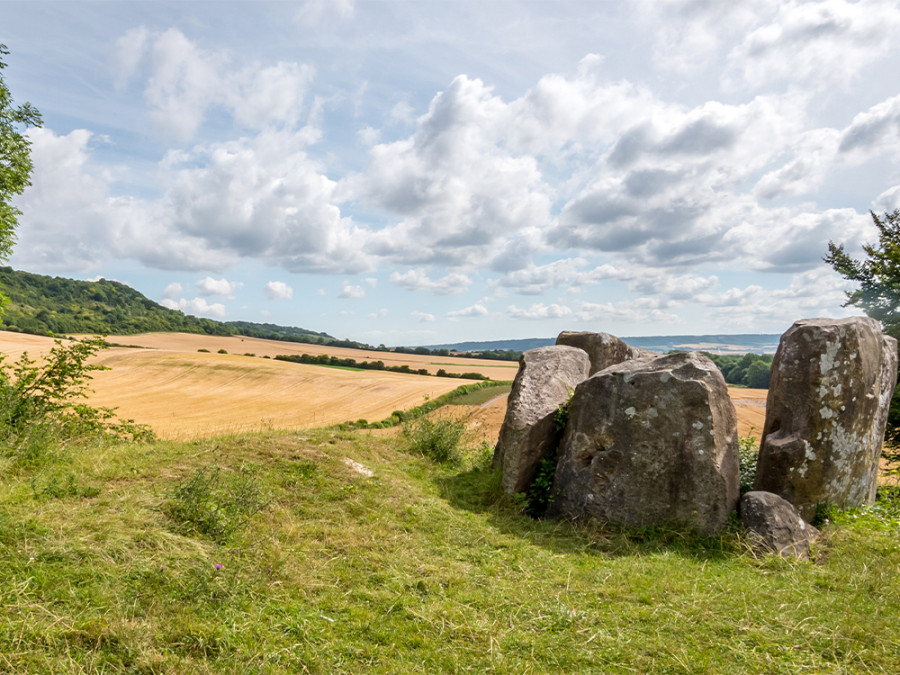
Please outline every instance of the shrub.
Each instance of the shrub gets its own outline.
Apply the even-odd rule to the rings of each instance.
[[[758,449],[756,436],[751,436],[739,438],[739,463],[740,485],[740,495],[753,490],[754,483],[758,458]]]
[[[218,354],[228,354],[227,350],[226,350],[223,348],[217,351]]]
[[[80,399],[86,398],[91,371],[106,370],[103,366],[87,363],[88,359],[101,349],[108,348],[108,344],[100,338],[90,338],[65,345],[59,340],[55,340],[55,346],[41,363],[31,360],[26,352],[13,364],[7,363],[4,355],[0,354],[0,438],[8,451],[22,459],[34,459],[52,438],[69,438],[87,436],[104,436],[125,439],[152,438],[152,432],[148,427],[136,424],[131,420],[117,420],[114,409],[105,407],[95,408],[83,403]]]
[[[439,463],[448,463],[455,464],[460,462],[462,458],[461,444],[466,432],[465,423],[445,417],[439,417],[432,419],[423,415],[404,422],[402,429],[402,435],[409,451],[428,458]]]

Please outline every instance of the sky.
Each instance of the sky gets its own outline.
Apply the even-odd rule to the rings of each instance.
[[[383,0],[111,2],[0,0],[0,39],[10,50],[3,76],[17,104],[28,101],[42,111],[44,126],[29,131],[34,169],[31,186],[15,203],[23,212],[10,265],[19,270],[78,279],[112,278],[171,308],[210,318],[298,326],[376,345],[415,345],[552,336],[563,330],[601,331],[626,336],[784,332],[797,319],[860,313],[842,306],[849,286],[822,261],[831,239],[859,257],[862,243],[877,240],[869,213],[900,208],[900,6],[893,0],[749,1]]]

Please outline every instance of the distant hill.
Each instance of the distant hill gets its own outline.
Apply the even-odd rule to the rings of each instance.
[[[774,353],[780,340],[780,334],[720,334],[718,335],[693,335],[638,337],[622,337],[624,341],[633,346],[662,353],[674,350],[699,350],[717,354]],[[429,345],[428,349],[446,349],[462,352],[479,351],[501,351],[505,350],[522,351],[555,344],[556,338],[531,338],[523,339],[488,341],[474,341],[451,344]]]
[[[0,329],[41,335],[90,333],[95,334],[122,335],[152,332],[179,332],[214,335],[236,335],[308,343],[338,344],[342,346],[360,346],[355,342],[337,339],[327,334],[300,328],[239,321],[223,322],[192,316],[159,305],[127,285],[110,280],[84,281],[41,275],[0,267],[0,288],[11,300],[0,316]]]

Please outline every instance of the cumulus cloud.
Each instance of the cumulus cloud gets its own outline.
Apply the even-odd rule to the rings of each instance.
[[[366,290],[360,285],[353,285],[345,281],[342,285],[337,297],[343,299],[360,299],[366,296]]]
[[[205,298],[197,297],[192,299],[181,298],[177,300],[165,298],[161,301],[162,305],[170,309],[181,311],[187,314],[194,315],[217,318],[224,318],[226,315],[226,309],[224,305],[220,303],[215,303],[209,304]]]
[[[286,283],[281,281],[270,281],[266,283],[264,290],[267,298],[271,300],[288,300],[293,298],[293,288]]]
[[[390,282],[397,286],[409,290],[427,290],[440,295],[456,294],[463,291],[471,284],[471,280],[466,276],[460,273],[451,273],[436,281],[430,279],[424,269],[410,269],[406,273],[395,272],[390,275]]]
[[[447,312],[447,317],[452,319],[456,318],[477,317],[487,316],[489,312],[485,306],[481,303],[476,303],[476,304],[460,310],[451,311]]]
[[[506,313],[510,318],[528,320],[549,319],[553,319],[566,317],[572,314],[572,310],[567,306],[554,303],[547,305],[543,303],[537,303],[528,308],[520,308],[514,305],[509,306]]]
[[[434,314],[416,311],[411,313],[411,316],[420,322],[434,322],[436,318]]]
[[[163,298],[170,299],[175,299],[183,293],[183,288],[181,284],[177,282],[173,282],[166,286],[163,292]]]
[[[217,296],[232,297],[234,292],[243,286],[243,282],[231,282],[223,278],[218,280],[208,276],[196,282],[196,285],[201,296]]]
[[[218,106],[231,114],[237,123],[257,130],[272,124],[281,125],[294,123],[303,108],[304,99],[315,70],[306,64],[282,62],[272,65],[235,63],[233,55],[227,51],[203,49],[176,28],[156,33],[140,28],[128,32],[117,41],[113,59],[116,82],[120,87],[135,75],[145,63],[148,71],[144,93],[151,121],[161,130],[180,141],[187,141],[195,135],[212,107]]]
[[[764,19],[733,48],[727,58],[726,83],[733,87],[742,84],[758,87],[769,86],[778,81],[802,82],[809,87],[849,87],[864,67],[894,48],[896,32],[900,26],[900,8],[891,0],[869,0],[862,2],[851,2],[847,0],[819,0],[807,2],[797,0],[777,4],[777,12],[767,14],[769,21]]]

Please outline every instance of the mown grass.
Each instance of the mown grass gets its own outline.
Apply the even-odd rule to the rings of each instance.
[[[512,386],[512,382],[505,383],[487,387],[467,393],[461,396],[454,398],[448,402],[451,405],[458,405],[471,406],[480,405],[511,391]]]
[[[23,673],[429,673],[442,672],[513,673],[651,672],[658,673],[900,673],[900,523],[895,502],[833,518],[812,564],[753,557],[736,527],[714,538],[700,538],[661,528],[622,530],[599,525],[531,520],[498,496],[486,449],[469,451],[460,465],[439,464],[399,451],[398,439],[328,430],[237,435],[186,443],[102,443],[62,448],[30,466],[0,459],[0,671]],[[228,526],[204,531],[205,514],[220,511]],[[372,470],[370,478],[347,459]]]

